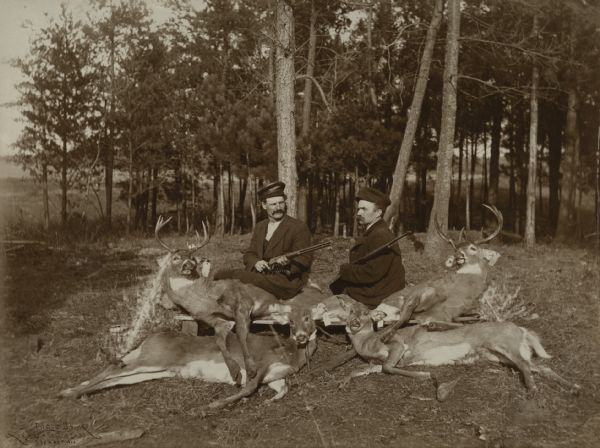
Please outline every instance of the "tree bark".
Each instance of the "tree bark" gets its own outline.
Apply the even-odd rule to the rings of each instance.
[[[218,163],[218,182],[217,187],[218,191],[217,196],[217,201],[215,225],[215,234],[220,237],[223,237],[225,232],[225,210],[224,189],[223,170],[222,163]]]
[[[317,37],[316,29],[317,13],[313,0],[311,3],[311,11],[309,29],[309,37],[306,76],[304,88],[301,135],[302,144],[306,147],[308,163],[311,157],[311,149],[308,143],[309,137],[312,100],[312,79],[314,75]],[[301,176],[298,191],[298,219],[307,222],[307,181],[306,176]]]
[[[107,228],[111,229],[112,221],[112,200],[113,178],[114,156],[115,111],[116,92],[115,81],[115,24],[114,11],[111,2],[110,35],[109,37],[110,41],[110,104],[108,124],[109,136],[106,148],[105,159],[105,180],[106,222]]]
[[[548,150],[548,182],[549,186],[548,209],[550,223],[551,235],[555,232],[558,220],[559,202],[560,170],[562,146],[562,133],[564,125],[564,117],[561,111],[554,105],[548,105],[549,109]]]
[[[448,0],[448,27],[446,39],[446,49],[444,65],[441,127],[438,151],[434,200],[427,233],[425,251],[428,256],[439,256],[442,248],[445,243],[438,235],[435,228],[435,221],[439,222],[442,230],[447,230],[448,224],[448,213],[451,177],[451,164],[453,153],[457,102],[459,45],[458,40],[460,33],[460,0]]]
[[[501,136],[502,132],[501,125],[503,112],[502,97],[498,94],[494,99],[493,104],[490,154],[489,167],[489,203],[495,206],[498,202],[499,176],[499,168]]]
[[[127,235],[131,234],[132,226],[131,228],[132,221],[132,217],[133,191],[133,147],[131,135],[131,132],[128,132],[128,151],[129,173],[128,190],[127,213],[127,217],[126,221],[127,227]]]
[[[277,9],[276,31],[277,37],[276,62],[276,106],[277,128],[278,162],[278,178],[286,184],[286,192],[288,204],[288,214],[293,217],[297,217],[297,179],[296,151],[294,85],[295,81],[294,62],[294,25],[293,10],[290,4],[285,0],[277,0]]]
[[[49,231],[50,220],[49,205],[48,180],[48,166],[46,162],[43,162],[42,167],[42,178],[43,200],[43,209],[44,225],[44,229],[46,233]]]
[[[577,176],[577,156],[579,143],[578,120],[577,114],[578,102],[578,95],[573,84],[568,91],[568,101],[565,134],[566,145],[565,146],[565,151],[561,165],[562,177],[561,194],[559,206],[559,214],[556,232],[556,238],[560,241],[564,241],[574,238],[576,227],[575,201]]]
[[[529,147],[528,177],[527,188],[526,219],[524,235],[524,244],[526,248],[532,248],[535,244],[535,224],[536,192],[537,180],[536,182],[537,168],[537,145],[538,123],[538,96],[539,68],[533,60],[532,77],[530,99],[530,114]],[[537,37],[538,31],[538,16],[534,15],[533,30],[534,37]]]
[[[61,172],[61,225],[65,230],[67,222],[67,198],[68,184],[67,173],[68,159],[67,142],[65,136],[62,139],[62,149]]]
[[[435,0],[434,8],[431,21],[429,25],[415,89],[410,107],[408,111],[408,119],[398,156],[393,176],[393,180],[390,195],[391,204],[386,210],[384,218],[389,223],[393,217],[397,217],[399,206],[401,199],[413,144],[418,127],[423,101],[426,91],[435,43],[436,37],[441,23],[443,4],[442,0]]]

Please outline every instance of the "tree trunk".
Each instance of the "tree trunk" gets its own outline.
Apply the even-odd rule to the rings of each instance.
[[[498,200],[500,157],[500,150],[502,129],[501,126],[503,112],[502,97],[498,94],[494,99],[493,103],[490,156],[489,167],[489,203],[497,206]]]
[[[256,196],[255,179],[253,175],[249,173],[248,176],[248,183],[250,191],[250,206],[252,225],[252,232],[254,232],[255,226],[257,221],[256,216],[256,210],[255,206],[256,202]]]
[[[215,234],[220,237],[223,237],[225,232],[225,210],[224,189],[223,172],[223,168],[222,163],[218,163],[218,194],[216,211]]]
[[[153,227],[157,220],[157,212],[158,190],[158,168],[155,166],[152,171],[152,189],[151,212],[151,223]]]
[[[558,219],[559,201],[560,170],[562,146],[562,132],[564,125],[564,119],[563,115],[556,105],[548,105],[549,109],[548,149],[548,182],[549,186],[548,211],[550,223],[550,231],[552,235],[555,232]]]
[[[42,167],[42,178],[43,200],[43,208],[44,230],[47,233],[49,230],[50,219],[49,204],[48,179],[48,167],[46,162],[43,162]]]
[[[385,220],[389,223],[393,217],[397,217],[399,205],[401,199],[413,144],[418,127],[423,101],[426,91],[429,74],[436,37],[441,23],[443,4],[442,0],[435,0],[435,4],[431,21],[428,28],[425,45],[419,69],[419,72],[410,108],[408,110],[408,118],[393,176],[393,180],[390,195],[391,205],[386,209]]]
[[[578,157],[579,151],[579,134],[578,115],[579,99],[577,89],[577,74],[572,72],[567,89],[567,110],[565,132],[565,151],[561,165],[562,170],[562,181],[560,189],[560,197],[558,222],[555,236],[560,241],[565,241],[574,238],[577,227],[576,220],[575,199],[577,184]],[[569,33],[570,37],[569,41],[570,59],[574,60],[575,44],[575,26],[571,18]]]
[[[442,248],[445,243],[437,234],[434,223],[438,221],[443,231],[447,230],[448,224],[448,213],[451,177],[451,165],[453,153],[457,102],[458,74],[458,63],[459,49],[458,40],[460,32],[460,0],[448,0],[448,27],[446,39],[446,49],[444,65],[441,128],[439,141],[434,200],[428,228],[425,251],[430,257],[439,256]]]
[[[131,135],[131,132],[128,132],[128,147],[129,179],[128,183],[127,220],[126,218],[127,226],[127,235],[131,234],[132,226],[132,215],[133,193],[134,195],[133,186],[133,169],[134,171],[133,162],[133,147]]]
[[[333,236],[337,238],[339,236],[340,218],[340,196],[339,191],[338,178],[337,174],[335,175],[334,190],[335,201],[334,208],[335,212],[334,221]]]
[[[378,107],[378,102],[374,87],[373,76],[372,38],[373,16],[373,3],[368,3],[367,8],[367,57],[368,75],[367,80],[370,100],[374,108]]]
[[[276,31],[278,44],[276,50],[276,107],[277,129],[278,161],[278,178],[285,183],[288,205],[288,214],[294,218],[297,214],[297,178],[295,122],[294,111],[295,107],[294,96],[294,84],[295,80],[294,63],[294,25],[293,10],[290,4],[285,0],[277,0],[277,9]]]
[[[115,81],[115,30],[114,11],[111,3],[110,33],[109,37],[110,41],[110,104],[108,124],[109,132],[109,137],[106,148],[105,159],[105,180],[106,224],[109,230],[112,224],[112,200],[113,178],[114,156],[115,113],[116,92]]]
[[[66,228],[67,220],[67,198],[68,184],[67,174],[68,158],[67,143],[66,138],[62,138],[62,149],[61,172],[61,225],[64,230]]]
[[[509,144],[510,152],[509,177],[509,189],[508,212],[508,222],[510,223],[512,232],[516,232],[515,220],[516,216],[515,209],[517,208],[516,201],[516,161],[517,153],[514,126],[510,131],[510,146]]]
[[[535,226],[536,188],[537,184],[536,180],[537,170],[537,145],[538,123],[538,95],[539,69],[534,61],[532,71],[532,78],[530,100],[530,118],[529,141],[529,154],[526,211],[526,220],[524,236],[524,244],[526,248],[532,248],[535,244]],[[536,38],[538,33],[538,15],[534,16],[533,33]]]
[[[595,154],[596,173],[595,184],[595,217],[596,249],[600,251],[600,119],[598,122],[597,144]]]
[[[473,166],[472,162],[473,158],[473,139],[477,137],[471,136],[471,149],[467,143],[466,151],[465,164],[465,169],[467,176],[465,183],[465,226],[466,230],[470,230],[471,224],[470,216],[471,216],[470,210],[471,204],[473,184]]]
[[[309,28],[309,36],[308,53],[306,73],[307,76],[305,80],[303,103],[301,137],[302,143],[306,149],[306,158],[309,163],[311,159],[311,148],[308,143],[309,139],[310,123],[312,99],[312,78],[314,73],[317,37],[316,30],[317,12],[313,1],[311,1],[311,12]],[[298,193],[298,217],[301,221],[308,222],[307,215],[307,176],[303,174],[300,178]]]
[[[353,225],[352,230],[352,234],[355,238],[358,234],[358,222],[356,213],[357,209],[356,206],[356,202],[353,196],[352,209]],[[354,174],[354,197],[358,192],[360,187],[359,180],[358,166],[355,165]]]

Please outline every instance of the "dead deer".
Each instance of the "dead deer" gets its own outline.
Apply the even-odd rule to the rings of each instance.
[[[417,325],[396,329],[387,343],[382,342],[382,331],[374,331],[370,313],[365,310],[352,308],[349,313],[346,330],[357,353],[364,359],[371,363],[368,367],[352,373],[350,377],[365,375],[376,372],[383,372],[419,378],[431,378],[430,373],[402,370],[410,366],[435,366],[461,364],[471,364],[478,360],[485,360],[507,364],[516,368],[522,373],[526,387],[533,392],[537,389],[531,372],[536,372],[574,391],[581,387],[571,383],[561,377],[548,367],[537,364],[532,359],[532,355],[547,359],[551,358],[542,345],[539,338],[534,332],[509,322],[493,322],[477,323],[441,332],[429,331],[421,325]]]
[[[169,251],[170,258],[163,277],[163,286],[170,300],[182,308],[195,319],[205,323],[214,329],[216,343],[223,353],[224,360],[234,381],[240,384],[242,379],[239,364],[228,351],[226,341],[234,325],[243,356],[245,370],[249,378],[256,376],[257,368],[252,352],[247,343],[250,325],[253,318],[268,317],[275,318],[280,323],[286,323],[291,309],[290,301],[284,302],[277,300],[274,295],[256,286],[243,283],[235,278],[215,281],[210,278],[210,262],[206,259],[194,255],[209,242],[207,227],[203,222],[204,239],[188,250],[176,250],[169,247],[160,237],[160,231],[168,222],[159,217],[155,229],[155,237],[162,246]],[[308,287],[296,298],[303,302],[314,296],[320,298],[325,296],[316,289]]]
[[[129,385],[152,380],[171,377],[195,378],[212,383],[236,384],[218,344],[216,336],[194,336],[182,334],[157,333],[148,337],[134,350],[123,357],[118,365],[113,365],[92,378],[74,387],[60,391],[59,398],[75,398],[116,386]],[[257,375],[251,379],[247,378],[245,370],[241,370],[244,386],[237,394],[211,403],[209,408],[220,408],[252,394],[262,384],[266,384],[277,393],[269,401],[281,399],[288,391],[286,379],[289,375],[298,371],[306,364],[316,349],[316,328],[309,306],[293,306],[289,316],[290,338],[285,338],[274,335],[249,335],[248,343],[257,363]],[[241,362],[243,357],[241,345],[235,336],[230,333],[227,338],[230,353],[237,362]]]
[[[497,252],[480,246],[496,237],[502,229],[503,219],[501,212],[496,208],[484,204],[496,217],[498,224],[494,232],[485,238],[473,242],[469,241],[460,241],[456,243],[443,232],[435,219],[435,226],[439,236],[453,247],[455,253],[446,260],[446,267],[451,268],[458,267],[457,271],[451,271],[436,279],[424,281],[413,286],[409,286],[386,298],[382,302],[372,313],[373,320],[395,321],[399,320],[406,321],[411,317],[419,323],[429,322],[452,326],[451,322],[459,316],[476,310],[481,296],[487,287],[488,267],[494,265],[501,254]]]

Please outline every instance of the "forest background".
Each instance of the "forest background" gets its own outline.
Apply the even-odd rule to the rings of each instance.
[[[593,0],[433,1],[253,1],[215,0],[199,8],[183,0],[166,0],[160,3],[173,12],[169,20],[157,24],[144,0],[90,0],[86,18],[76,19],[66,5],[40,29],[32,29],[29,54],[12,62],[26,78],[18,87],[20,99],[10,106],[20,110],[24,126],[11,159],[25,168],[38,185],[29,189],[13,179],[2,180],[13,193],[2,205],[13,236],[58,231],[91,239],[110,232],[151,232],[159,214],[175,215],[174,225],[180,234],[199,227],[200,220],[209,219],[216,234],[247,232],[261,216],[255,192],[264,183],[280,178],[288,183],[289,213],[306,221],[313,232],[356,235],[354,194],[361,185],[370,185],[390,193],[393,203],[385,215],[397,231],[431,229],[434,216],[443,226],[462,228],[486,224],[481,203],[495,204],[505,215],[505,235],[533,245],[536,237],[575,241],[598,236],[600,48],[600,5]],[[27,195],[35,199],[38,209],[27,210]],[[42,199],[32,193],[41,187]]]

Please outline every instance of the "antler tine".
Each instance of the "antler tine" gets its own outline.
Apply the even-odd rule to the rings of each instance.
[[[466,234],[465,227],[462,227],[459,234],[459,243],[460,243],[464,240],[466,240]]]
[[[161,245],[164,248],[171,253],[175,252],[175,250],[170,247],[160,238],[159,233],[163,227],[165,227],[169,222],[172,218],[172,216],[165,220],[164,219],[161,214],[158,219],[156,223],[155,230],[155,236],[157,240]]]
[[[437,232],[441,239],[448,243],[456,250],[456,246],[453,240],[449,238],[441,229],[436,216],[434,219],[434,225]]]
[[[495,206],[491,206],[486,204],[481,204],[485,207],[491,211],[494,215],[498,221],[498,225],[495,231],[490,235],[483,239],[478,240],[474,243],[478,245],[489,241],[496,237],[501,231],[503,226],[503,215]]]
[[[202,222],[203,232],[203,239],[201,242],[200,239],[199,234],[196,230],[196,236],[198,240],[199,241],[197,246],[194,250],[194,253],[198,251],[200,249],[208,244],[210,240],[210,236],[207,223],[203,220]]]

